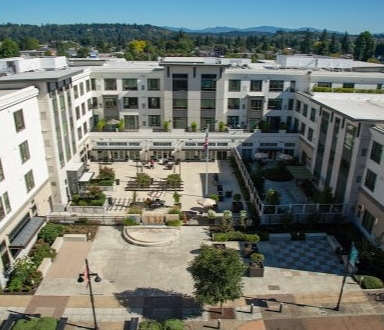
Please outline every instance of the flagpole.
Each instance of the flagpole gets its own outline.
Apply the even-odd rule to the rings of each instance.
[[[209,125],[207,125],[206,131],[206,135],[204,143],[206,143],[206,149],[205,147],[206,157],[206,166],[205,183],[205,197],[208,197],[208,167],[209,149],[208,135],[209,129]]]

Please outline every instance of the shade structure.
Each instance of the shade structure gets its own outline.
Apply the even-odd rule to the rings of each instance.
[[[208,198],[201,198],[203,199],[199,199],[198,198],[197,203],[203,206],[204,207],[210,207],[216,205],[216,201],[214,199]]]
[[[254,156],[255,159],[266,159],[268,158],[268,154],[267,153],[259,152],[257,153],[255,153]]]
[[[291,155],[282,153],[283,154],[281,154],[277,157],[282,160],[291,160],[293,159],[293,155],[292,157]]]

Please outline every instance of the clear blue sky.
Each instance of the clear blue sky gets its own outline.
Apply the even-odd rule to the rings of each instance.
[[[358,34],[364,31],[369,31],[373,33],[384,33],[383,15],[384,11],[384,0],[91,0],[67,0],[63,1],[49,0],[0,0],[0,23],[37,24],[106,23],[149,24],[157,26],[168,26],[180,28],[202,29],[208,27],[223,26],[241,28],[260,26],[275,26],[289,28],[311,27],[331,31],[347,32],[351,34]]]

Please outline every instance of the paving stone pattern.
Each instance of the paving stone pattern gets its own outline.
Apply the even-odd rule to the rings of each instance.
[[[293,270],[297,270],[310,272],[314,272],[314,274],[328,273],[342,275],[344,271],[344,267],[341,263],[337,255],[333,253],[326,239],[317,239],[319,240],[303,241],[271,241],[270,243],[274,251],[275,258],[279,267]],[[268,262],[267,259],[265,265],[268,266]]]

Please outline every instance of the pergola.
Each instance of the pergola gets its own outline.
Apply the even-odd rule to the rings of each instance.
[[[314,181],[318,179],[304,166],[286,166],[287,169],[291,174],[294,178],[296,182],[305,180]]]

